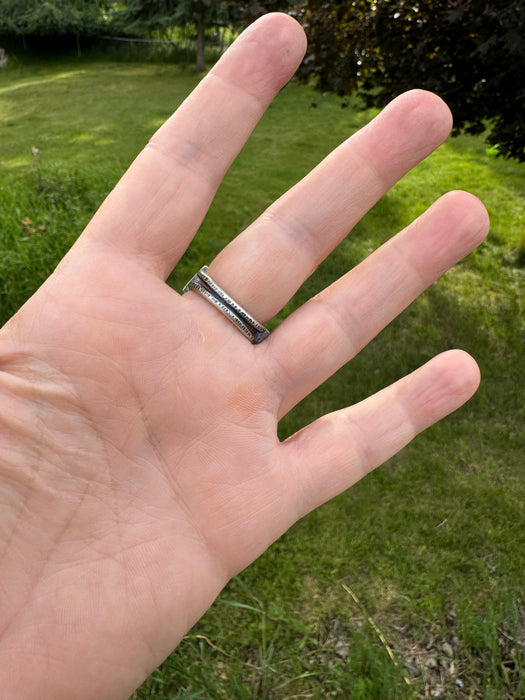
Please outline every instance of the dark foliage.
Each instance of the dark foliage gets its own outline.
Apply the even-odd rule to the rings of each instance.
[[[501,155],[525,161],[525,2],[513,0],[374,0],[354,0],[350,2],[328,2],[309,0],[303,7],[301,16],[309,38],[309,53],[303,67],[302,77],[313,80],[320,90],[335,92],[342,95],[357,92],[371,105],[382,106],[400,92],[416,87],[432,90],[444,98],[454,113],[456,131],[464,130],[470,133],[481,133],[490,122],[489,143],[494,144]]]
[[[103,24],[103,7],[105,3],[100,0],[0,0],[0,36],[8,37],[49,36],[57,37],[72,34],[85,36],[94,34],[100,31]]]

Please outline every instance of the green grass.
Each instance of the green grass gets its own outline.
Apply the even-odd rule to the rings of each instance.
[[[301,521],[250,568],[235,579],[171,657],[133,696],[138,700],[180,700],[184,698],[401,698],[438,697],[455,698],[525,698],[525,605],[522,580],[525,568],[524,299],[525,166],[491,157],[478,137],[451,139],[393,189],[359,225],[283,311],[281,317],[368,254],[448,189],[465,188],[483,198],[493,221],[488,241],[422,296],[351,363],[282,420],[283,437],[321,414],[365,397],[446,348],[463,347],[480,362],[484,381],[476,397],[455,415],[431,429],[360,484]],[[141,146],[197,82],[193,73],[174,66],[70,59],[38,64],[16,61],[0,73],[0,209],[0,285],[2,321],[6,319],[44,280]],[[195,242],[170,280],[177,289],[273,200],[371,116],[294,83],[280,93],[227,176]]]

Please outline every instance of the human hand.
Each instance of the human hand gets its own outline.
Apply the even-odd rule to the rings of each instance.
[[[249,564],[301,516],[343,490],[400,449],[420,431],[462,404],[476,389],[479,377],[475,361],[460,351],[449,352],[360,404],[319,419],[281,445],[276,424],[294,405],[354,355],[429,284],[482,240],[488,227],[485,209],[468,193],[450,193],[368,259],[285,320],[262,344],[254,346],[197,293],[177,294],[164,283],[197,230],[219,182],[269,102],[297,67],[305,48],[301,27],[284,15],[268,15],[248,29],[146,147],[49,280],[0,333],[0,421],[0,684],[3,700],[124,700],[175,646],[208,607],[231,576]],[[449,111],[436,96],[414,91],[399,98],[275,204],[210,263],[210,275],[263,323],[276,314],[313,270],[367,210],[394,182],[444,140],[451,125]]]

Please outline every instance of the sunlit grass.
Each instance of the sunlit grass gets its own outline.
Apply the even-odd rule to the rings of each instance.
[[[522,594],[525,565],[524,382],[524,269],[519,264],[519,247],[525,228],[525,166],[489,157],[481,139],[462,137],[450,140],[380,201],[283,311],[282,316],[359,261],[449,189],[464,188],[480,196],[488,207],[493,227],[487,243],[433,286],[354,360],[281,422],[281,435],[288,435],[320,414],[364,398],[449,347],[463,347],[479,361],[484,379],[475,399],[449,419],[430,430],[362,483],[304,519],[234,582],[163,667],[134,696],[157,700],[192,698],[411,698],[440,690],[446,698],[524,698],[525,605]],[[0,243],[0,297],[4,321],[44,280],[145,141],[196,84],[194,73],[172,66],[68,60],[38,65],[15,64],[0,74]],[[293,84],[279,95],[229,172],[196,240],[170,281],[177,289],[273,200],[371,116],[350,105],[344,110],[339,99]]]

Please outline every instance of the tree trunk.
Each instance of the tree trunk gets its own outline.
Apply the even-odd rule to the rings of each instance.
[[[197,18],[197,47],[196,72],[202,72],[206,70],[205,57],[205,43],[204,20],[204,15],[205,9],[203,8],[199,14]]]

